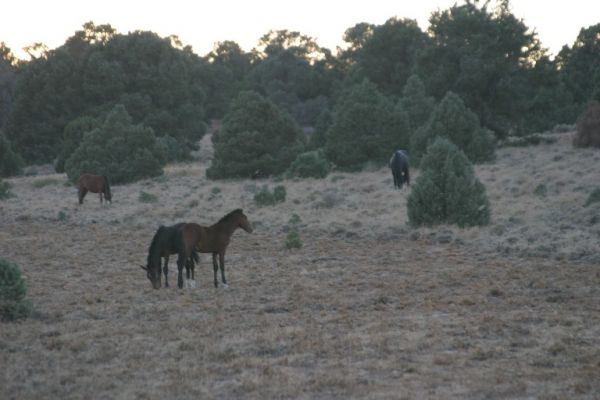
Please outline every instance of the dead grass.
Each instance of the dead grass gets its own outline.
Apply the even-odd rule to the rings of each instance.
[[[113,188],[113,206],[101,206],[97,197],[88,195],[83,206],[77,206],[76,189],[57,184],[35,189],[36,176],[10,179],[16,197],[0,202],[0,254],[21,265],[36,312],[33,318],[19,323],[0,323],[0,399],[159,398],[458,398],[566,398],[593,399],[600,391],[600,321],[599,224],[590,223],[600,204],[583,205],[593,189],[598,187],[600,152],[588,149],[572,150],[568,133],[556,143],[534,147],[500,149],[497,162],[476,168],[487,189],[493,207],[493,223],[488,227],[463,230],[448,226],[414,230],[406,225],[406,193],[392,190],[391,177],[386,169],[356,174],[335,173],[323,180],[208,182],[204,177],[208,153],[198,162],[168,166],[164,178]],[[196,274],[198,289],[152,289],[140,267],[157,225],[188,221],[210,224],[236,207],[242,207],[255,225],[255,233],[236,232],[226,258],[229,288],[214,290],[209,257],[204,255]],[[287,202],[270,207],[255,207],[252,196],[265,183],[286,185]],[[297,227],[304,247],[286,251],[285,237],[292,213],[301,217]],[[138,200],[141,190],[157,195],[159,203],[145,204]],[[533,193],[539,183],[547,187],[545,198]],[[175,261],[171,261],[170,283],[176,282]],[[60,210],[70,217],[60,222],[56,216]],[[65,176],[52,174],[46,177],[62,182]]]

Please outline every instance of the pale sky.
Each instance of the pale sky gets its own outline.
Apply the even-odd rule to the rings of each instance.
[[[52,49],[61,45],[87,22],[92,20],[96,25],[108,23],[120,33],[141,30],[153,31],[162,37],[177,35],[185,45],[191,45],[195,53],[202,56],[211,51],[215,42],[230,40],[236,41],[246,52],[257,45],[259,38],[270,30],[288,29],[316,38],[319,45],[335,51],[336,47],[343,45],[342,37],[345,30],[360,22],[379,24],[394,16],[416,19],[421,29],[426,30],[428,26],[428,18],[432,11],[448,8],[456,2],[462,5],[462,0],[363,0],[329,1],[305,0],[294,2],[279,0],[214,0],[208,1],[156,0],[104,0],[91,2],[83,0],[7,0],[1,7],[0,38],[18,57],[23,57],[22,48],[40,41]],[[580,29],[600,22],[600,0],[511,0],[513,14],[524,21],[527,26],[536,31],[543,45],[555,55],[564,44],[572,45]]]

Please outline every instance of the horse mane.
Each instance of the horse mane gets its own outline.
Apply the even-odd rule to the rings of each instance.
[[[148,250],[148,261],[150,261],[150,258],[153,256],[157,249],[160,251],[159,246],[159,241],[162,236],[167,229],[167,228],[168,227],[161,225],[156,232],[151,242],[150,246]]]
[[[238,208],[232,211],[223,217],[218,221],[218,223],[225,222],[236,214],[243,213],[243,210]]]

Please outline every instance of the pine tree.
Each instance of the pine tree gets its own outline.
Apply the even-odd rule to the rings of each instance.
[[[413,132],[422,125],[426,123],[431,113],[435,107],[435,101],[433,97],[427,95],[424,84],[417,75],[411,75],[404,86],[402,93],[402,97],[399,102],[402,107],[406,112],[408,116],[411,132]]]
[[[207,178],[214,179],[252,177],[262,177],[279,174],[285,171],[296,157],[304,148],[304,139],[300,130],[296,124],[288,114],[277,107],[274,103],[255,92],[247,91],[241,93],[235,101],[224,119],[223,125],[213,136],[213,142],[215,150],[211,166],[207,171]]]
[[[491,131],[481,127],[477,116],[467,108],[461,98],[454,93],[448,92],[444,98],[434,110],[427,123],[420,128],[411,139],[411,157],[417,164],[429,146],[437,136],[445,137],[460,148],[472,162],[477,163],[488,161],[494,159],[494,150],[493,135]]]
[[[421,162],[421,174],[417,179],[408,197],[407,210],[410,223],[416,226],[424,225],[428,226],[445,223],[461,226],[487,225],[490,221],[490,205],[483,185],[476,177],[473,168],[465,154],[455,145],[446,139],[438,137],[432,145],[428,147],[427,152]]]
[[[141,125],[134,125],[127,111],[123,105],[116,105],[101,126],[86,134],[78,148],[65,162],[65,169],[70,180],[75,182],[82,173],[90,173],[109,176],[111,183],[125,183],[160,175],[166,162],[166,157],[151,128]]]

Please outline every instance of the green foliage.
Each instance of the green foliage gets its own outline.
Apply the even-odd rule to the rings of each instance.
[[[285,186],[281,185],[274,187],[272,193],[266,185],[254,195],[254,200],[258,207],[269,206],[274,205],[280,203],[285,202],[286,198],[286,191]]]
[[[15,152],[14,152],[10,143],[3,133],[0,130],[0,177],[5,177],[17,175],[21,173],[24,163],[20,156]]]
[[[162,149],[162,153],[166,155],[167,162],[190,160],[189,147],[184,144],[173,137],[168,135],[157,138],[158,144]]]
[[[138,200],[143,203],[157,203],[159,198],[155,195],[141,190],[139,195]]]
[[[65,172],[65,168],[64,166],[66,159],[70,157],[80,145],[86,133],[90,132],[101,125],[98,119],[88,116],[83,116],[73,120],[66,125],[64,130],[59,154],[54,164],[55,170],[60,173]]]
[[[556,120],[555,114],[560,114],[562,106],[568,103],[561,94],[558,70],[548,58],[534,30],[527,27],[522,20],[511,13],[509,1],[489,2],[467,1],[463,4],[456,4],[450,8],[433,12],[430,18],[429,33],[432,42],[419,55],[415,72],[424,79],[428,92],[440,99],[449,91],[453,91],[462,97],[468,108],[474,111],[484,126],[493,130],[499,138],[517,131],[531,134],[530,126],[535,124],[539,128],[547,129],[557,122],[570,122]],[[491,3],[497,6],[488,8]]]
[[[329,172],[330,168],[329,163],[325,157],[324,153],[319,150],[302,153],[298,155],[291,165],[287,172],[288,176],[307,178],[305,177],[321,178],[325,178]]]
[[[600,187],[597,187],[592,191],[588,197],[584,206],[586,207],[594,203],[596,203],[600,202]]]
[[[12,196],[12,194],[10,191],[11,186],[9,182],[3,181],[0,177],[0,200],[6,199]]]
[[[549,137],[538,134],[530,134],[532,135],[520,136],[508,136],[499,143],[499,146],[504,147],[523,147],[534,146],[542,144],[551,144],[556,142],[557,138],[553,137]]]
[[[6,320],[10,321],[28,317],[32,311],[32,307],[30,301],[26,298],[27,290],[25,282],[22,277],[19,267],[15,264],[5,259],[0,258],[0,320]]]
[[[428,41],[428,37],[419,27],[415,20],[397,18],[393,17],[381,25],[358,24],[347,30],[344,36],[344,40],[349,43],[348,49],[341,55],[342,61],[352,66],[352,73],[356,75],[356,79],[361,80],[366,78],[377,86],[378,90],[387,95],[400,95],[403,87],[414,68],[417,55],[424,47]]]
[[[220,129],[212,136],[215,150],[211,166],[207,171],[207,178],[212,179],[256,177],[263,177],[283,173],[304,147],[304,138],[298,127],[289,115],[279,109],[270,101],[255,92],[246,91],[240,94],[227,114]]]
[[[300,248],[304,245],[297,230],[294,229],[287,233],[285,245],[287,249]]]
[[[573,145],[577,147],[595,147],[600,148],[600,102],[592,102],[587,108],[579,117],[577,121],[577,128],[576,133],[573,139]]]
[[[61,210],[62,211],[59,211],[57,215],[57,219],[62,222],[68,221],[70,217],[69,216],[65,211]]]
[[[141,125],[134,125],[128,113],[122,105],[116,105],[100,127],[86,134],[79,148],[66,160],[65,167],[68,177],[74,183],[82,173],[90,173],[109,176],[111,183],[124,183],[161,175],[166,161],[162,149],[158,144],[152,129]]]
[[[395,108],[393,102],[381,94],[374,85],[365,79],[362,83],[350,87],[347,93],[341,97],[336,106],[334,113],[333,123],[327,132],[325,151],[327,158],[340,168],[347,170],[355,170],[361,167],[365,162],[372,161],[382,163],[386,162],[394,148],[408,148],[409,134],[409,126],[407,114],[401,109]]]
[[[534,189],[533,194],[540,197],[546,197],[547,193],[547,188],[545,184],[538,184]]]
[[[421,174],[417,179],[407,200],[407,210],[410,223],[415,226],[428,226],[445,223],[461,226],[487,225],[490,221],[490,206],[483,184],[478,180],[468,159],[458,147],[446,139],[438,137],[428,149],[421,163]]]
[[[300,248],[304,245],[300,237],[299,232],[299,225],[301,221],[300,217],[294,213],[288,222],[291,226],[290,230],[287,235],[285,245],[287,249]]]
[[[26,64],[19,73],[11,115],[5,132],[18,152],[29,162],[40,163],[53,161],[57,157],[64,161],[71,155],[62,146],[64,129],[68,123],[83,116],[88,116],[102,120],[117,103],[125,105],[135,124],[142,124],[152,128],[158,137],[170,134],[185,146],[192,146],[206,131],[204,106],[206,95],[204,84],[206,68],[201,59],[192,53],[190,48],[184,48],[176,38],[160,38],[156,33],[137,31],[124,35],[118,34],[108,25],[97,26],[90,22],[58,48]]]
[[[435,109],[427,123],[419,129],[411,139],[411,158],[418,163],[429,145],[438,137],[445,137],[458,146],[473,162],[478,163],[494,159],[494,146],[492,132],[480,126],[478,117],[467,108],[461,98],[452,92],[448,92],[444,98]]]
[[[326,133],[329,128],[333,122],[333,117],[331,111],[327,109],[323,110],[317,119],[314,129],[314,131],[310,137],[307,148],[310,150],[315,150],[324,148],[326,144]]]
[[[435,107],[435,101],[433,97],[427,95],[424,84],[417,75],[411,75],[407,81],[402,91],[402,96],[399,102],[404,111],[406,111],[408,118],[411,131],[412,132],[427,122],[428,118]]]

